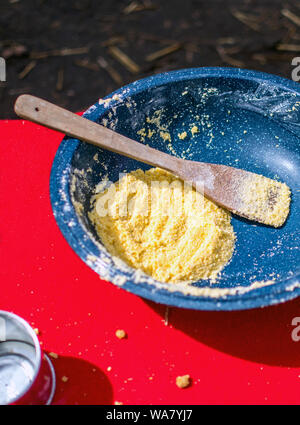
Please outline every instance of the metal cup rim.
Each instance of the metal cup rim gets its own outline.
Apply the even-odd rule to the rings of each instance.
[[[0,310],[0,317],[2,316],[10,318],[20,323],[30,335],[33,341],[36,354],[36,358],[34,375],[32,381],[28,383],[21,393],[16,397],[10,400],[10,405],[11,404],[22,398],[33,385],[37,377],[40,370],[41,364],[41,349],[38,337],[37,336],[33,329],[26,320],[14,313],[3,310]]]

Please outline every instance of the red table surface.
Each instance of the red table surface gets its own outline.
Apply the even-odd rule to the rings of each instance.
[[[294,342],[291,337],[293,317],[300,316],[300,301],[296,300],[268,308],[237,312],[203,312],[173,308],[169,309],[169,325],[165,321],[166,307],[142,299],[103,280],[81,261],[64,239],[53,217],[49,196],[49,179],[52,162],[63,135],[30,123],[17,121],[0,121],[1,149],[0,161],[1,173],[0,235],[1,281],[0,309],[14,312],[28,321],[34,328],[38,328],[41,347],[47,352],[58,353],[58,358],[52,360],[56,372],[57,388],[53,404],[113,404],[119,402],[138,405],[153,404],[298,404],[300,400],[300,342]],[[187,374],[192,377],[192,386],[182,390],[176,386],[176,376]],[[115,335],[116,329],[125,329],[128,339],[119,340]]]

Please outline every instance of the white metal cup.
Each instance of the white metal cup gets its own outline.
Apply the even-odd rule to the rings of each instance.
[[[18,404],[25,405],[46,405],[51,404],[55,390],[55,372],[50,360],[41,350],[39,341],[36,334],[30,325],[23,319],[12,313],[0,310],[0,405]]]

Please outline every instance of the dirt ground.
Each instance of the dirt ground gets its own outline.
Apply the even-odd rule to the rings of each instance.
[[[0,0],[0,55],[6,59],[7,81],[0,83],[0,118],[16,118],[12,107],[17,96],[23,93],[35,94],[74,111],[84,110],[98,99],[123,85],[151,74],[176,69],[207,66],[232,66],[264,71],[291,78],[292,58],[300,55],[300,2],[295,0],[283,1],[275,0],[113,0]]]

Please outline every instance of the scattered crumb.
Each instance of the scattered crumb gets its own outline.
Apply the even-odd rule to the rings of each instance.
[[[169,133],[165,131],[160,131],[160,133],[159,133],[161,138],[165,141],[167,141],[171,142],[171,137]]]
[[[67,382],[69,379],[67,376],[63,376],[61,379],[63,382]]]
[[[107,368],[107,371],[111,371],[112,369],[111,365],[110,367],[109,365]]]
[[[190,375],[185,375],[181,376],[178,376],[176,379],[176,385],[180,388],[187,388],[190,384],[191,383],[190,379]]]
[[[123,405],[123,402],[116,401],[115,400],[114,405]]]
[[[199,130],[197,126],[195,125],[191,128],[191,132],[193,136],[194,134],[199,132]]]
[[[54,352],[49,352],[48,355],[53,358],[56,359],[58,358],[58,354]]]
[[[127,336],[126,332],[123,330],[117,330],[115,334],[117,338],[122,339],[126,338]]]
[[[187,136],[187,134],[185,130],[184,132],[180,133],[178,133],[178,136],[180,140],[184,140]]]
[[[140,138],[143,143],[145,140],[146,135],[146,131],[145,128],[143,128],[138,131],[137,132],[138,135],[141,136]]]
[[[40,333],[39,329],[37,328],[35,328],[33,329],[36,335],[39,335]]]
[[[150,138],[154,135],[152,134],[155,134],[155,130],[148,129],[148,133],[147,137]]]

